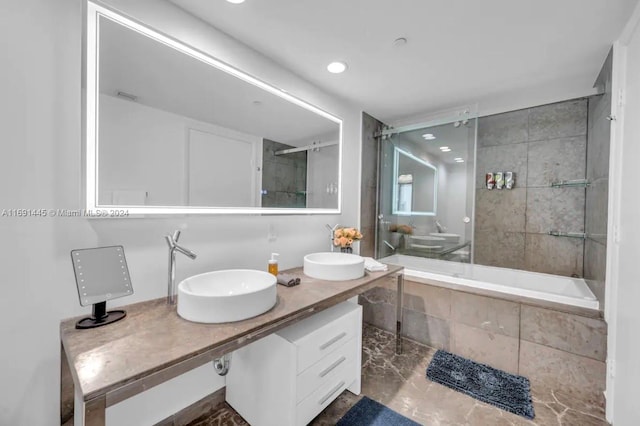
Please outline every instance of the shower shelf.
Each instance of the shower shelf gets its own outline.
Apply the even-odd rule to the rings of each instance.
[[[565,180],[551,183],[550,187],[581,187],[585,188],[589,186],[590,184],[589,180],[583,179],[578,179],[574,180]]]
[[[585,239],[587,234],[583,233],[571,232],[562,232],[554,230],[552,230],[548,232],[548,236],[549,235],[557,237],[561,237],[576,238]]]

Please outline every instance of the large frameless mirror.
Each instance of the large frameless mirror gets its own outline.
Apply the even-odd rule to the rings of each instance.
[[[341,119],[187,45],[107,9],[88,2],[86,64],[86,205],[89,210],[108,208],[126,209],[130,214],[241,213],[340,213],[342,123]]]

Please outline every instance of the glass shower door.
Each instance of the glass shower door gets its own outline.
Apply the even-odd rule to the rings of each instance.
[[[429,126],[408,126],[403,129],[394,129],[381,136],[379,147],[380,153],[378,194],[377,257],[382,258],[397,254],[468,263],[472,261],[473,217],[474,202],[476,119],[467,118]]]

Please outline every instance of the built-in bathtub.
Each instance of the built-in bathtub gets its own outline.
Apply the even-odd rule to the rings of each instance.
[[[477,289],[514,296],[589,309],[598,310],[600,304],[583,279],[488,266],[452,262],[433,259],[402,255],[394,255],[379,260],[385,263],[405,266],[405,277],[411,281],[422,282],[427,284],[442,283],[456,286],[458,290],[463,290],[466,286],[471,291]]]

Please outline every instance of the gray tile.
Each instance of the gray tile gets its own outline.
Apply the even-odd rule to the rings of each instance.
[[[360,240],[360,250],[359,254],[362,256],[371,257],[375,257],[375,240],[374,238],[375,228],[371,226],[362,226],[361,229],[363,236],[362,240]]]
[[[297,201],[295,193],[289,192],[280,191],[276,191],[276,207],[280,207],[285,208],[295,207]]]
[[[531,233],[547,233],[548,231],[555,230],[566,232],[584,232],[585,196],[585,188],[548,188],[527,188],[527,195],[526,220],[526,232]]]
[[[509,171],[514,172],[516,181],[515,187],[525,187],[527,180],[527,143],[521,143],[519,144],[500,146],[495,146],[483,148],[478,148],[477,153],[476,182],[476,188],[481,188],[485,187],[485,176],[487,172],[492,172]]]
[[[275,171],[276,177],[276,191],[294,192],[297,190],[296,185],[296,170],[295,165],[289,164],[278,166]]]
[[[396,292],[389,288],[382,286],[377,286],[361,294],[361,296],[369,302],[375,304],[383,303],[395,305],[396,301]]]
[[[584,269],[584,277],[587,284],[598,300],[600,304],[600,310],[604,310],[605,296],[606,257],[607,246],[588,238],[585,242]]]
[[[483,117],[478,120],[478,147],[484,147],[524,142],[528,140],[528,110],[525,109],[506,113]]]
[[[269,190],[275,190],[277,187],[276,180],[276,176],[277,164],[269,161],[264,161],[262,169],[262,188]]]
[[[518,374],[518,359],[519,339],[491,332],[459,323],[451,323],[451,352],[456,354],[513,374]]]
[[[520,339],[540,344],[571,353],[602,361],[606,359],[607,325],[602,319],[589,318],[547,309],[523,305],[521,313],[521,328]]]
[[[453,322],[465,324],[477,328],[493,333],[518,338],[519,334],[520,312],[520,304],[504,300],[471,294],[457,291],[453,291],[451,304],[452,308],[451,318]]]
[[[525,217],[527,194],[527,188],[516,188],[512,190],[496,190],[478,189],[476,192],[475,225],[475,230],[488,230],[508,232],[525,232]]]
[[[361,227],[375,226],[376,218],[376,187],[364,186],[361,189]]]
[[[409,309],[403,309],[403,335],[420,343],[436,348],[448,350],[450,347],[450,336],[449,321],[444,319],[433,317],[420,312]]]
[[[609,173],[610,142],[611,130],[611,121],[607,120],[605,115],[601,117],[595,117],[589,132],[587,147],[587,166],[586,175],[589,180],[608,177]]]
[[[525,269],[529,271],[547,273],[556,275],[569,276],[575,275],[579,277],[583,277],[583,240],[576,238],[557,237],[541,234],[526,234]]]
[[[366,323],[391,332],[395,332],[396,326],[396,311],[395,306],[387,303],[371,303],[361,295],[359,298],[359,304],[361,304],[363,308],[363,321]]]
[[[405,279],[403,306],[408,309],[424,313],[431,316],[446,319],[450,318],[451,306],[451,290],[443,288],[415,282]]]
[[[579,99],[546,105],[530,109],[529,120],[529,141],[534,141],[582,135],[586,135],[587,131],[587,99]]]
[[[562,389],[580,389],[590,398],[597,400],[602,400],[605,386],[605,363],[597,360],[576,355],[570,353],[527,341],[521,339],[520,345],[519,374],[529,378],[534,393],[541,393],[545,390]]]
[[[474,244],[474,262],[478,264],[518,269],[523,269],[525,265],[525,234],[521,233],[483,230],[476,230]]]
[[[586,148],[587,144],[585,135],[576,137],[556,139],[528,144],[528,162],[527,187],[549,187],[551,183],[564,180],[581,179],[585,179]]]
[[[603,244],[606,244],[608,219],[608,188],[609,182],[607,178],[594,180],[586,190],[586,199],[585,220],[586,232],[589,237]]]

